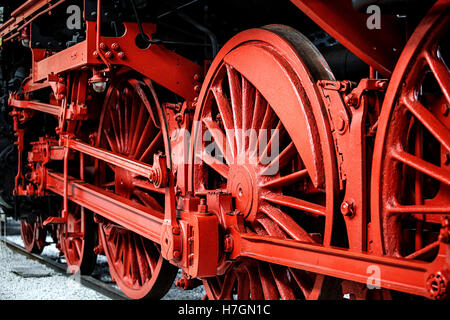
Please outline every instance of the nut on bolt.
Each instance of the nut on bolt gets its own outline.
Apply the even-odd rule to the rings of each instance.
[[[200,202],[198,206],[198,212],[201,213],[208,213],[208,208],[206,204],[206,200],[204,199],[200,199]]]
[[[180,228],[177,226],[173,226],[172,228],[172,232],[174,235],[178,235],[180,232]]]
[[[174,260],[175,259],[179,260],[181,257],[181,251],[179,250],[174,250],[173,253]]]
[[[353,202],[349,201],[343,201],[341,205],[341,212],[344,216],[349,217],[353,217],[355,213],[355,208]]]
[[[119,44],[115,43],[114,42],[111,46],[111,48],[115,51],[119,51],[120,49],[120,48]]]
[[[448,293],[448,278],[444,272],[438,272],[430,275],[427,279],[427,288],[429,292],[429,294],[432,299],[439,300],[446,298],[446,297]]]
[[[227,235],[225,238],[224,246],[224,250],[227,254],[228,253],[232,252],[234,245],[233,237],[231,235]]]

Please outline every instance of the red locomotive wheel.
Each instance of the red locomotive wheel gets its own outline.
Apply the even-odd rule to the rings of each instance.
[[[441,225],[450,212],[450,116],[448,111],[450,103],[450,71],[448,66],[450,62],[449,31],[450,18],[448,5],[444,8],[441,1],[422,21],[408,42],[394,72],[382,110],[376,140],[372,176],[372,212],[375,216],[374,223],[379,222],[378,226],[382,247],[377,251],[393,256],[430,261],[436,256],[439,245],[438,237]]]
[[[203,196],[210,192],[220,191],[232,194],[236,209],[244,214],[247,231],[252,233],[321,244],[327,247],[331,242],[335,196],[338,189],[334,153],[330,131],[325,116],[325,112],[315,84],[317,79],[334,79],[326,63],[314,46],[298,31],[285,26],[274,25],[263,28],[248,30],[234,37],[221,51],[211,66],[199,98],[199,107],[195,117],[197,121],[192,178],[193,190],[196,195]],[[324,298],[323,293],[339,296],[339,288],[328,286],[336,282],[321,275],[246,258],[237,260],[222,275],[203,280],[208,299],[311,299]]]
[[[66,224],[59,227],[59,241],[66,260],[67,265],[70,271],[73,273],[79,272],[84,275],[88,275],[91,274],[95,267],[97,254],[95,254],[94,249],[97,243],[97,235],[95,226],[93,220],[92,213],[74,203],[70,203]]]
[[[161,117],[160,106],[151,82],[147,79],[142,80],[129,78],[125,74],[112,83],[107,91],[101,117],[97,138],[97,146],[142,162],[152,164],[154,154],[160,151],[165,151],[165,147],[163,131],[165,127]],[[100,223],[99,231],[102,243],[108,262],[111,275],[123,292],[131,298],[136,299],[148,298],[158,299],[164,296],[170,288],[177,273],[177,268],[162,258],[159,245],[131,231],[111,222]],[[112,192],[159,211],[164,215],[164,202],[165,192],[164,188],[158,188],[144,179],[140,179],[126,170],[100,163],[99,170],[100,185]]]
[[[47,232],[41,223],[38,221],[31,223],[25,221],[21,221],[21,237],[24,243],[25,248],[28,252],[33,253],[40,254],[43,250],[46,245],[46,238]]]

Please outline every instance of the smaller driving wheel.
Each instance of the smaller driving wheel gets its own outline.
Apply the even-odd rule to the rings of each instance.
[[[164,140],[164,121],[155,91],[150,80],[139,76],[135,77],[131,74],[126,74],[119,77],[112,82],[106,94],[97,135],[97,146],[140,162],[153,164],[153,155],[165,149],[166,144]],[[107,258],[111,275],[122,291],[129,297],[133,299],[161,299],[170,288],[177,274],[178,269],[162,257],[159,244],[153,242],[138,234],[110,221],[105,221],[99,225],[99,234],[104,251]],[[110,192],[156,211],[164,217],[165,190],[155,186],[147,180],[141,178],[122,168],[99,162],[99,171],[97,175],[99,185]]]
[[[73,273],[79,272],[84,275],[88,275],[91,274],[95,267],[97,257],[94,251],[94,248],[97,242],[97,229],[94,223],[92,213],[84,208],[74,203],[70,203],[67,218],[67,223],[60,226],[59,233],[59,241],[66,260],[67,265],[70,271]]]
[[[43,250],[46,245],[46,236],[47,232],[44,227],[39,221],[31,222],[21,221],[21,237],[24,243],[24,246],[27,251],[31,253],[40,254]]]

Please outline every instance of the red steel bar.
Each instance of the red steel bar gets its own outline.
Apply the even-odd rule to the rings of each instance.
[[[379,278],[375,279],[379,282],[379,287],[406,292],[417,295],[429,297],[429,292],[426,285],[428,277],[441,270],[436,269],[445,264],[446,257],[449,253],[449,245],[441,244],[439,255],[432,263],[372,255],[366,253],[354,252],[347,250],[291,240],[278,239],[256,235],[232,232],[234,247],[230,258],[247,257],[317,273],[367,284],[372,274],[373,267],[379,267]]]
[[[155,242],[160,243],[162,226],[164,218],[161,213],[148,207],[139,204],[135,202],[84,182],[69,176],[68,181],[68,196],[69,200],[74,202],[118,224]],[[46,174],[47,189],[62,196],[64,195],[64,175],[48,170]]]
[[[114,153],[100,148],[94,147],[85,143],[72,139],[66,139],[67,144],[66,144],[68,148],[85,154],[109,163],[115,166],[120,167],[136,174],[144,177],[149,178],[153,175],[155,171],[152,166]]]
[[[16,100],[12,95],[8,103],[12,106],[23,109],[27,109],[34,110],[58,116],[61,114],[62,108],[61,106],[43,103],[35,101]]]

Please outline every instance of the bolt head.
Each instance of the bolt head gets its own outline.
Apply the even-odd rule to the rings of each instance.
[[[341,117],[340,116],[337,120],[336,127],[337,125],[337,130],[341,132],[344,131],[345,127],[345,120]]]
[[[180,232],[180,228],[178,226],[174,226],[173,228],[172,226],[172,232],[173,234],[178,235]]]
[[[178,250],[174,250],[173,253],[173,257],[178,260],[179,259],[181,258],[181,252]]]
[[[224,247],[224,251],[228,253],[232,251],[233,249],[233,239],[231,235],[227,235],[225,239]]]
[[[354,215],[354,207],[353,203],[352,203],[348,201],[344,201],[341,205],[341,212],[344,216],[351,217]]]
[[[114,51],[118,51],[120,48],[119,44],[115,43],[114,42],[111,46],[111,47]]]

